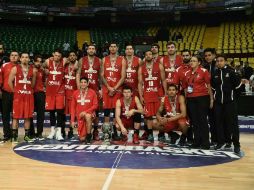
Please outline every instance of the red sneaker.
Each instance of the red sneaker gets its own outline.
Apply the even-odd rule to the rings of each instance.
[[[93,140],[98,141],[100,140],[99,135],[99,133],[97,129],[93,131]]]
[[[148,139],[148,135],[147,131],[144,131],[144,132],[140,138],[139,136],[139,140],[147,140]]]
[[[139,140],[139,135],[136,133],[134,133],[133,138],[133,143],[135,144],[139,144],[140,143]]]

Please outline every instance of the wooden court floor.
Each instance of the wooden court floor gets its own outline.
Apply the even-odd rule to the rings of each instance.
[[[239,160],[223,164],[191,168],[177,169],[162,169],[144,170],[138,169],[134,170],[128,169],[116,169],[112,176],[111,169],[103,169],[62,165],[54,164],[33,160],[20,156],[13,152],[13,145],[10,143],[0,144],[0,190],[69,190],[84,190],[89,189],[94,190],[101,189],[120,190],[129,189],[133,190],[148,189],[163,189],[167,190],[171,189],[190,190],[194,189],[219,190],[254,190],[254,134],[241,134],[241,145],[244,152],[245,156]]]

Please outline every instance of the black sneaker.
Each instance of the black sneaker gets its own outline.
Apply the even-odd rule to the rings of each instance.
[[[67,139],[73,139],[74,137],[73,130],[70,130],[68,133],[67,137],[69,138]]]
[[[112,135],[112,140],[117,141],[119,141],[123,139],[119,136],[118,135],[117,133],[116,133]]]
[[[240,146],[234,146],[234,152],[237,154],[239,154],[241,150],[240,151]]]
[[[201,145],[201,147],[200,148],[204,150],[209,150],[210,149],[210,145],[209,144],[207,145]]]
[[[211,142],[210,145],[210,147],[216,147],[217,143],[215,142]]]
[[[147,140],[148,142],[153,143],[154,143],[154,138],[152,134],[149,134]]]
[[[194,143],[190,145],[190,148],[195,149],[197,149],[201,147],[199,146],[201,145],[197,144]]]
[[[38,140],[40,141],[44,141],[46,139],[41,135],[43,134],[39,134],[37,137]]]
[[[175,144],[178,139],[179,139],[180,135],[175,132],[171,133],[169,133],[170,138],[170,142],[171,144]]]
[[[91,144],[92,140],[92,134],[87,134],[87,135],[85,139],[85,143],[87,144]]]
[[[215,150],[222,150],[223,149],[225,144],[217,144],[215,148]]]
[[[178,143],[179,146],[185,146],[186,142],[186,136],[185,135],[181,135],[180,140]]]
[[[227,149],[231,149],[231,143],[226,143],[225,147],[223,148]]]

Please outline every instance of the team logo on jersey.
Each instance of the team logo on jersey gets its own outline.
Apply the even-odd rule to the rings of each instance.
[[[136,145],[129,143],[120,142],[116,144],[109,145],[105,145],[98,141],[89,145],[76,142],[67,141],[65,142],[60,142],[52,140],[48,140],[43,143],[39,142],[32,144],[24,143],[18,144],[13,151],[22,156],[41,161],[59,164],[80,166],[84,167],[107,168],[113,167],[116,161],[118,163],[117,168],[122,169],[128,168],[129,169],[163,169],[178,168],[197,167],[218,164],[220,164],[237,160],[241,158],[241,156],[237,155],[231,151],[223,151],[207,150],[184,148],[161,145],[155,142],[156,147],[149,144],[143,143]]]

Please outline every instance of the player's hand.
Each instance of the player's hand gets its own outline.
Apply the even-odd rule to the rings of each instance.
[[[250,82],[246,79],[241,79],[242,84],[248,84]]]
[[[209,108],[212,109],[213,108],[214,100],[212,99],[210,100],[210,104]]]
[[[76,127],[75,122],[71,122],[71,127],[74,128]]]
[[[127,129],[123,127],[122,129],[121,127],[121,131],[123,135],[127,135],[128,133]]]
[[[163,125],[165,125],[168,121],[168,119],[164,117],[158,117],[159,123]]]

